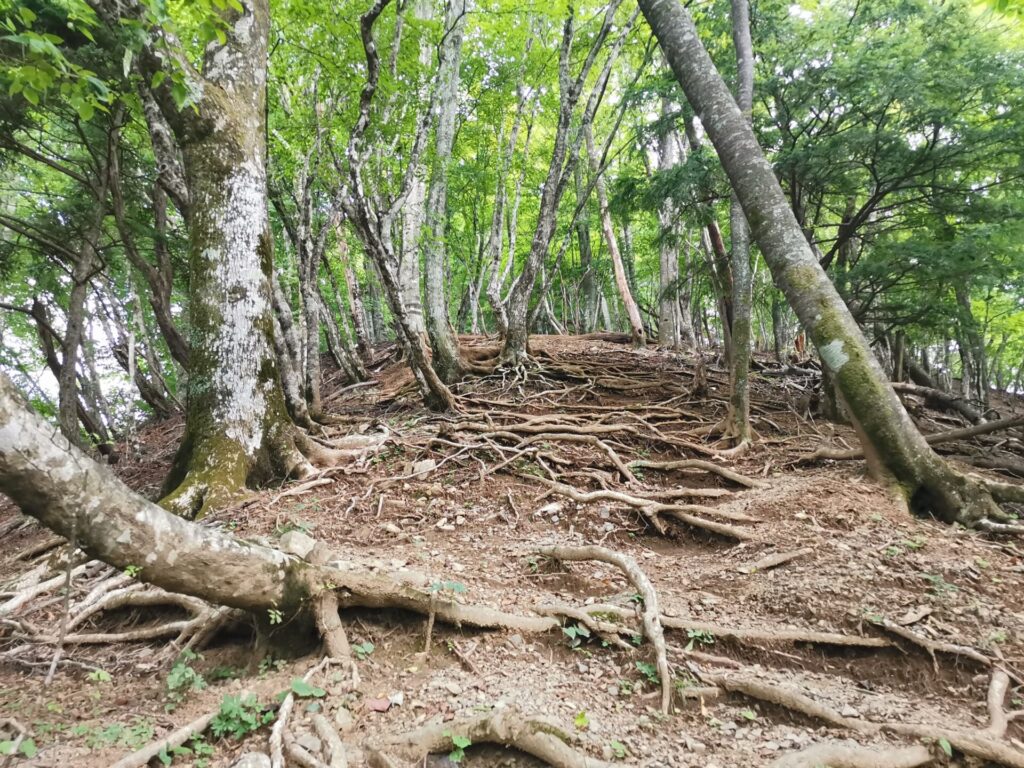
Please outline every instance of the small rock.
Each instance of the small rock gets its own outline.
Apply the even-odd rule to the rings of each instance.
[[[525,645],[525,641],[521,634],[516,633],[509,636],[507,641],[510,645],[518,650],[522,650]]]
[[[395,706],[404,706],[404,692],[397,692],[389,695],[389,701]]]
[[[263,753],[255,752],[250,752],[242,755],[235,762],[231,764],[231,768],[271,768],[271,762],[269,757]]]
[[[444,685],[445,688],[451,695],[456,696],[461,695],[463,688],[457,684],[453,682],[446,682]]]
[[[365,704],[370,711],[382,713],[386,712],[391,708],[392,702],[388,699],[370,698],[365,700]]]
[[[302,734],[296,739],[296,743],[304,748],[314,754],[318,753],[321,749],[321,743],[319,739],[312,734],[307,732]]]
[[[281,536],[279,548],[286,553],[295,555],[300,558],[305,559],[313,549],[316,543],[314,539],[301,531],[295,530],[287,532]]]
[[[456,525],[464,525],[466,522],[466,518],[462,515],[458,515],[455,520]]]
[[[842,717],[849,718],[855,718],[860,717],[859,711],[851,706],[847,705],[841,711]]]
[[[348,733],[354,729],[355,723],[351,713],[347,708],[341,707],[336,711],[334,719],[335,725],[340,733]]]
[[[402,533],[402,529],[398,526],[391,522],[383,523],[383,529],[388,532],[396,535]]]
[[[431,459],[426,459],[413,463],[411,474],[416,475],[425,474],[434,470],[435,470],[437,465],[435,460]]]

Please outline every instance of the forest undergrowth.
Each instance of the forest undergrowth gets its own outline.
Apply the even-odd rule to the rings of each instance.
[[[862,459],[829,459],[858,444],[851,429],[814,419],[817,370],[807,363],[782,367],[757,360],[752,381],[752,421],[760,440],[740,456],[724,453],[712,430],[728,408],[728,371],[722,360],[650,349],[635,351],[614,334],[531,338],[532,366],[467,380],[455,389],[460,411],[441,415],[423,409],[410,373],[389,348],[378,350],[369,382],[343,388],[324,381],[325,438],[357,433],[387,437],[361,461],[261,491],[203,522],[308,558],[313,542],[355,555],[373,571],[402,575],[491,629],[452,625],[430,607],[426,614],[340,605],[341,627],[327,628],[322,649],[309,627],[280,627],[281,616],[254,617],[142,584],[134,574],[91,561],[7,504],[0,513],[0,746],[17,753],[0,764],[52,766],[232,765],[245,754],[248,765],[488,765],[803,766],[1024,765],[1024,664],[1024,599],[1019,592],[1024,551],[1014,538],[915,519],[866,474]],[[972,471],[1020,483],[1023,401],[995,401],[997,421],[1017,426],[932,443]],[[174,420],[154,424],[120,449],[114,471],[135,490],[154,497],[170,464],[184,424]],[[902,395],[922,430],[934,436],[969,424],[913,390]],[[465,337],[462,344],[485,356],[487,340]]]

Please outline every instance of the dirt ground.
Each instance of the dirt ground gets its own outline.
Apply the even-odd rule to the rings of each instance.
[[[540,369],[470,380],[459,389],[465,413],[436,415],[420,407],[402,364],[384,359],[369,387],[327,387],[326,407],[339,420],[326,435],[389,432],[384,450],[363,462],[326,471],[317,485],[281,484],[207,520],[243,537],[275,544],[291,530],[307,534],[341,554],[386,571],[423,573],[435,591],[517,614],[600,603],[639,613],[634,587],[615,566],[599,562],[552,562],[538,555],[539,547],[597,544],[632,556],[655,584],[665,620],[674,681],[672,714],[662,715],[653,655],[647,642],[629,651],[565,618],[563,630],[538,633],[434,625],[427,654],[425,617],[396,611],[344,610],[341,618],[357,656],[358,684],[340,667],[310,677],[325,695],[300,699],[292,717],[297,738],[316,750],[309,715],[324,712],[343,736],[349,765],[359,766],[379,740],[431,723],[512,707],[556,720],[590,758],[629,765],[717,768],[766,765],[816,743],[850,741],[869,746],[926,744],[937,765],[983,765],[946,740],[849,727],[752,693],[752,681],[796,693],[855,723],[920,725],[978,733],[991,723],[986,698],[994,664],[1012,675],[1005,710],[1023,708],[1024,552],[1013,538],[967,531],[912,517],[866,476],[863,461],[803,463],[800,457],[819,445],[856,446],[851,430],[805,418],[812,398],[810,378],[769,368],[754,377],[754,423],[761,439],[752,451],[723,460],[713,438],[699,433],[724,415],[728,375],[710,359],[628,347],[602,338],[540,338],[532,343]],[[37,753],[11,765],[103,767],[246,691],[270,703],[321,660],[316,648],[266,649],[244,622],[215,635],[184,667],[202,675],[207,687],[169,699],[169,680],[180,650],[172,635],[153,640],[69,644],[51,685],[43,685],[55,648],[26,637],[57,632],[65,610],[62,581],[12,612],[2,605],[33,570],[60,577],[68,547],[31,522],[12,528],[17,510],[1,507],[0,585],[0,718],[14,718],[30,732]],[[114,472],[140,493],[155,495],[182,431],[178,421],[143,429],[136,444],[122,447]],[[551,483],[694,505],[689,514],[725,525],[738,535],[721,535],[662,515],[660,533],[641,510],[613,499],[574,502]],[[99,611],[75,631],[128,632],[187,618],[179,607]],[[460,756],[433,755],[431,765],[541,765],[523,753],[475,745]],[[269,726],[241,740],[213,738],[209,766],[227,766],[244,751],[265,751]],[[749,488],[701,469],[663,470],[630,463],[707,460],[755,481]],[[956,455],[995,449],[1021,455],[1019,432],[949,446]],[[87,569],[73,582],[71,607],[111,573]],[[1024,727],[1011,721],[1003,743],[1024,760]],[[750,567],[770,554],[800,552],[779,566]],[[956,426],[952,417],[931,414],[925,428]],[[1024,411],[1020,401],[999,403],[1001,417]],[[174,765],[204,764],[184,755]],[[629,482],[614,457],[629,465]]]

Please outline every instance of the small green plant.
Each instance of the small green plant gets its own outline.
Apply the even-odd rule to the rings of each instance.
[[[261,660],[258,666],[258,673],[262,676],[274,671],[280,671],[286,664],[285,660],[275,659],[272,655],[268,655]]]
[[[87,678],[90,682],[99,683],[111,682],[112,678],[108,672],[98,668],[91,671],[87,674]]]
[[[472,741],[467,737],[458,735],[446,730],[442,734],[451,740],[453,748],[448,757],[450,761],[457,764],[462,761],[465,756],[465,749],[472,745]]]
[[[309,535],[313,530],[315,526],[311,523],[305,521],[292,519],[287,524],[279,525],[274,529],[274,535],[278,537],[290,532],[297,531]],[[306,508],[306,504],[299,504],[294,508],[298,511]]]
[[[656,685],[660,682],[660,677],[658,673],[656,665],[649,662],[637,661],[635,663],[637,668],[649,682]]]
[[[124,568],[124,574],[131,578],[137,578],[142,571],[142,567],[135,565],[129,565]]]
[[[352,646],[352,650],[355,654],[358,660],[361,661],[365,660],[368,656],[372,654],[375,649],[375,645],[369,641],[358,644]]]
[[[591,637],[591,632],[585,625],[578,623],[576,624],[562,627],[562,631],[569,639],[571,648],[577,648],[582,644],[583,640]]]
[[[631,695],[634,691],[634,685],[631,681],[624,679],[619,679],[618,683],[620,695]]]
[[[133,750],[137,749],[152,740],[155,732],[153,725],[148,719],[138,718],[129,725],[118,723],[113,723],[103,726],[93,726],[82,724],[71,729],[71,735],[82,737],[87,748],[92,749],[98,749],[112,747],[122,747]]]
[[[435,594],[439,592],[449,592],[453,594],[464,593],[467,591],[467,587],[462,583],[454,581],[436,581],[429,585],[429,592]]]
[[[170,766],[176,757],[194,757],[192,764],[193,768],[207,768],[214,751],[213,746],[206,742],[202,736],[195,736],[188,742],[188,746],[182,745],[168,750],[166,744],[157,755],[157,759],[163,766]]]
[[[320,698],[326,695],[325,689],[313,685],[301,678],[293,678],[291,685],[290,690],[296,697],[303,698]]]
[[[952,746],[948,740],[944,738],[940,738],[938,742],[939,746],[943,752],[946,756],[951,758],[953,754]]]
[[[752,721],[757,720],[757,713],[750,709],[745,709],[740,711],[740,716],[747,720]]]
[[[714,644],[715,640],[713,633],[703,630],[690,629],[686,632],[689,641],[686,647],[686,651],[692,651],[695,645],[709,646]]]
[[[921,577],[930,584],[930,590],[936,597],[946,597],[958,591],[956,586],[945,581],[945,579],[940,575],[926,573]]]
[[[574,717],[574,724],[577,730],[583,731],[589,729],[590,721],[586,711],[581,711]]]
[[[905,540],[902,543],[907,549],[916,551],[922,549],[926,545],[926,541],[920,536]]]
[[[225,696],[222,700],[219,712],[211,722],[210,727],[213,734],[219,738],[228,737],[240,739],[273,721],[275,713],[261,705],[256,695],[251,693],[244,696]]]
[[[19,743],[14,740],[6,740],[0,741],[0,755],[9,756],[15,754],[15,747],[17,747],[17,752],[27,759],[31,759],[35,757],[38,752],[38,747],[33,739],[24,739]]]
[[[281,624],[283,620],[283,615],[280,610],[272,608],[267,610],[269,623],[273,625]]]
[[[624,744],[614,740],[609,743],[609,746],[615,759],[622,760],[626,758],[628,751]]]
[[[192,666],[193,661],[201,660],[202,656],[186,649],[178,659],[169,673],[166,684],[168,701],[165,708],[169,711],[173,711],[186,697],[188,693],[202,691],[207,687],[207,682],[201,673],[197,672]]]

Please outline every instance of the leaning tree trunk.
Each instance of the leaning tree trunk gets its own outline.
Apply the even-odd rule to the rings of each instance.
[[[740,201],[734,191],[732,196],[730,214],[733,314],[731,327],[730,374],[730,397],[725,426],[724,434],[735,441],[738,450],[749,444],[753,438],[750,424],[749,375],[751,349],[752,277],[750,259],[750,234]],[[732,32],[737,62],[737,103],[747,123],[751,122],[753,94],[754,61],[750,29],[750,15],[749,0],[731,0]]]
[[[605,182],[600,166],[600,158],[596,151],[590,124],[583,127],[591,171],[596,176],[595,187],[602,230],[612,263],[615,283],[629,321],[633,344],[638,347],[644,347],[646,342],[642,319],[631,290],[614,230]]]
[[[958,474],[932,451],[914,425],[884,375],[853,317],[816,259],[753,132],[703,46],[689,12],[675,0],[637,0],[688,99],[704,125],[745,212],[752,233],[774,277],[815,344],[825,365],[833,374],[853,418],[872,469],[895,483],[914,511],[934,514],[945,521],[975,522],[988,515],[1000,512],[982,483]]]
[[[268,0],[250,0],[241,13],[230,12],[227,39],[222,46],[207,48],[201,93],[195,108],[173,114],[173,123],[181,143],[191,204],[189,235],[191,350],[185,436],[165,485],[164,506],[180,514],[197,515],[233,500],[251,483],[272,476],[308,473],[311,468],[294,445],[294,427],[286,410],[273,349],[274,320],[271,303],[272,246],[267,211],[265,96],[267,45],[270,22]],[[151,52],[147,61],[160,60]]]
[[[435,155],[426,208],[426,235],[424,239],[426,311],[427,330],[433,354],[432,363],[435,370],[443,381],[450,384],[461,378],[463,371],[457,339],[451,330],[445,286],[446,242],[448,171],[454,141],[459,89],[459,72],[466,6],[465,0],[455,0],[448,4],[445,22],[446,35],[439,78],[441,91],[435,138]]]

